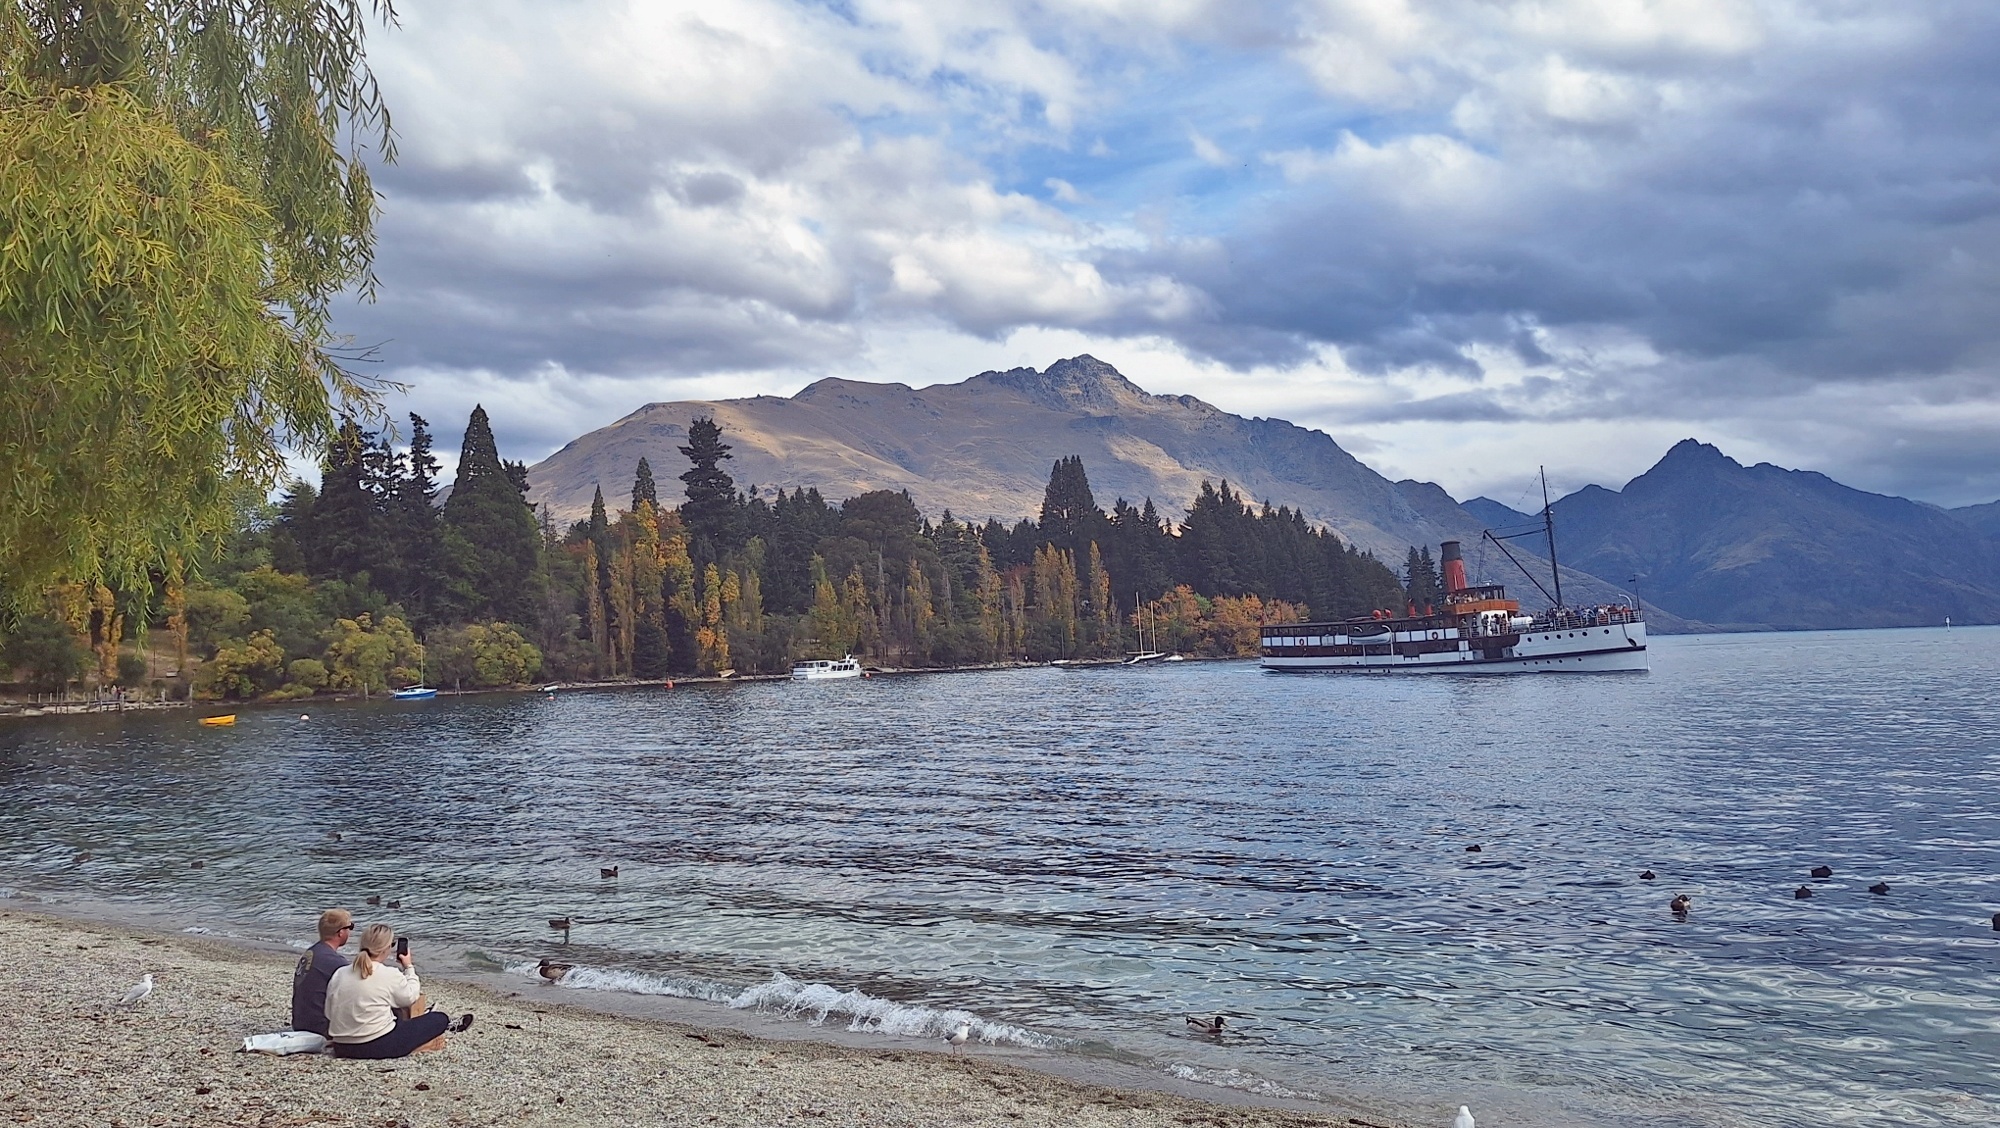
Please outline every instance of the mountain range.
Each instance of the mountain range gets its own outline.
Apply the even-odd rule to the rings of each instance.
[[[1099,502],[1151,499],[1170,517],[1185,509],[1205,481],[1226,481],[1252,499],[1290,506],[1393,565],[1413,546],[1464,541],[1475,577],[1510,583],[1534,606],[1533,587],[1479,539],[1482,529],[1540,521],[1486,497],[1460,503],[1433,482],[1390,481],[1358,461],[1325,434],[1281,420],[1235,416],[1193,397],[1150,394],[1095,357],[1078,356],[1037,371],[1024,367],[925,388],[821,379],[793,396],[653,403],[575,440],[530,470],[531,498],[564,522],[582,517],[600,486],[613,506],[621,505],[640,457],[648,458],[665,492],[685,462],[678,452],[692,418],[713,416],[734,450],[727,468],[741,486],[770,490],[812,486],[832,500],[880,489],[906,490],[926,514],[1012,521],[1037,515],[1052,463],[1080,454]],[[1657,630],[1761,629],[2000,621],[2000,502],[1951,511],[1851,489],[1815,473],[1738,464],[1713,448],[1688,439],[1620,491],[1589,486],[1554,503],[1566,598],[1576,605],[1624,600],[1636,575]],[[1546,563],[1526,539],[1515,553],[1546,582]]]

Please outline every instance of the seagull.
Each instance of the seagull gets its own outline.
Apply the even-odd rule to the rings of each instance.
[[[1794,899],[1808,899],[1813,896],[1813,892],[1809,887],[1802,885],[1795,890],[1794,895]]]
[[[1692,902],[1690,896],[1685,894],[1677,894],[1670,902],[1670,910],[1675,916],[1685,917],[1691,909]]]
[[[606,879],[613,879],[619,877],[619,866],[600,867],[600,877]]]
[[[1453,1122],[1453,1128],[1475,1128],[1475,1119],[1467,1106],[1461,1105]]]
[[[1648,881],[1655,880],[1656,876],[1654,872],[1649,869],[1644,871],[1639,875],[1639,879]]]
[[[571,970],[573,965],[554,962],[544,958],[540,963],[537,969],[540,976],[549,983],[554,983],[560,980]]]
[[[133,1006],[147,998],[153,990],[154,985],[152,976],[149,972],[144,975],[139,983],[131,987],[124,995],[120,1001],[120,1005],[127,1006]]]
[[[1225,1031],[1225,1015],[1218,1014],[1212,1020],[1196,1016],[1186,1016],[1186,1026],[1204,1035],[1219,1036]]]
[[[1890,886],[1884,882],[1879,882],[1869,887],[1869,892],[1878,895],[1886,895],[1890,890]]]
[[[971,1026],[969,1021],[962,1021],[947,1039],[954,1052],[962,1049],[971,1036]]]
[[[1834,871],[1829,866],[1820,865],[1813,868],[1810,872],[1810,876],[1816,879],[1823,879],[1832,877]]]

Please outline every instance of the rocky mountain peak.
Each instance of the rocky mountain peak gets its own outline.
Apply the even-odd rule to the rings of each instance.
[[[1057,410],[1104,414],[1147,401],[1149,395],[1108,364],[1087,354],[1055,362],[1041,373],[1026,367],[1002,372],[990,371],[973,378],[975,382],[1014,390],[1035,403]]]

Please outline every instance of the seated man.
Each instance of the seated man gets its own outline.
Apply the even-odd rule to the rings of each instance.
[[[294,973],[291,1008],[292,1028],[327,1036],[329,1026],[325,1006],[327,988],[332,975],[350,962],[337,951],[347,943],[352,930],[351,913],[335,907],[322,913],[318,921],[319,940],[299,960]]]

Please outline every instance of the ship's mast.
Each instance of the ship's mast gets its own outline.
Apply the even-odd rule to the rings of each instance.
[[[1549,555],[1554,583],[1554,598],[1558,611],[1563,605],[1560,584],[1559,566],[1557,562],[1553,524],[1552,510],[1549,499],[1545,467],[1540,467],[1541,483],[1544,500],[1543,515],[1549,550]]]

